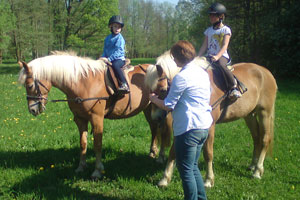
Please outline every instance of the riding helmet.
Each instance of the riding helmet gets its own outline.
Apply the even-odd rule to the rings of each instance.
[[[208,10],[209,14],[216,14],[220,15],[222,14],[226,14],[226,10],[225,6],[219,3],[213,3],[209,8]]]
[[[121,16],[117,15],[115,16],[113,16],[110,18],[108,26],[114,23],[116,23],[120,24],[123,29],[124,24],[122,19]]]

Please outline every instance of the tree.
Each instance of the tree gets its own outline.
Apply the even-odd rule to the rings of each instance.
[[[98,57],[102,49],[105,36],[109,33],[109,29],[107,27],[108,21],[111,16],[118,14],[118,0],[113,0],[109,1],[103,0],[87,0],[83,1],[73,0],[65,0],[65,13],[66,11],[65,19],[63,41],[63,49],[73,49],[78,51],[82,54],[87,54],[92,55]]]
[[[30,0],[24,1],[14,0],[10,0],[11,9],[16,19],[15,27],[12,33],[12,43],[15,54],[15,57],[19,60],[24,59],[29,57],[34,58],[46,54],[49,41],[52,38],[49,32],[48,26],[49,22],[47,16],[47,6],[46,1],[42,0]]]
[[[0,65],[2,62],[3,52],[7,51],[10,40],[11,39],[9,34],[13,29],[14,24],[15,22],[15,18],[11,11],[8,1],[4,0],[2,0],[0,6]]]

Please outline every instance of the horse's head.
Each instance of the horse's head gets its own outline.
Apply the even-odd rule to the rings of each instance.
[[[150,88],[150,92],[153,93],[155,93],[161,99],[163,99],[167,96],[171,81],[170,80],[167,74],[161,66],[162,65],[157,64],[156,65],[152,65],[149,67],[147,69],[145,81],[145,84]]]
[[[33,75],[32,69],[24,62],[19,62],[21,69],[19,80],[22,84],[23,83],[26,89],[28,106],[29,111],[32,115],[36,116],[44,111],[46,107],[48,94],[51,86],[49,82],[44,80],[45,81],[41,81],[34,78]]]
[[[155,94],[159,96],[157,97],[162,100],[165,99],[169,91],[170,86],[171,82],[167,74],[164,70],[161,65],[157,64],[155,65],[151,65],[147,70],[145,82],[148,87],[150,88],[150,92]],[[163,124],[167,113],[165,110],[159,109],[156,105],[152,104],[151,116],[152,120],[156,120],[159,124]]]

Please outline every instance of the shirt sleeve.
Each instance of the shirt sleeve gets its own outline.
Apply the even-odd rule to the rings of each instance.
[[[209,32],[209,29],[211,28],[208,28],[204,31],[204,35],[207,36],[208,36]]]
[[[232,32],[231,34],[231,29],[227,26],[225,26],[224,33],[224,35],[230,35],[231,37]]]
[[[109,36],[107,36],[104,41],[103,51],[102,56],[103,57],[107,57],[108,56],[107,53],[106,47],[107,45]]]
[[[125,56],[125,41],[123,37],[121,35],[116,42],[115,45],[115,49],[112,54],[108,57],[108,59],[111,63],[111,61]]]
[[[170,90],[167,96],[164,101],[165,106],[172,109],[173,110],[178,102],[183,93],[187,86],[187,84],[184,78],[180,76],[178,76],[179,74],[175,76],[172,82],[172,84],[170,88]]]

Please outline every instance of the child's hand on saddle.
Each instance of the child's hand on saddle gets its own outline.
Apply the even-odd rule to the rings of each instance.
[[[214,62],[217,62],[219,59],[219,57],[215,55],[213,56],[211,56],[211,60]]]
[[[107,64],[109,64],[110,63],[108,59],[105,57],[100,57],[99,60],[101,60]]]

